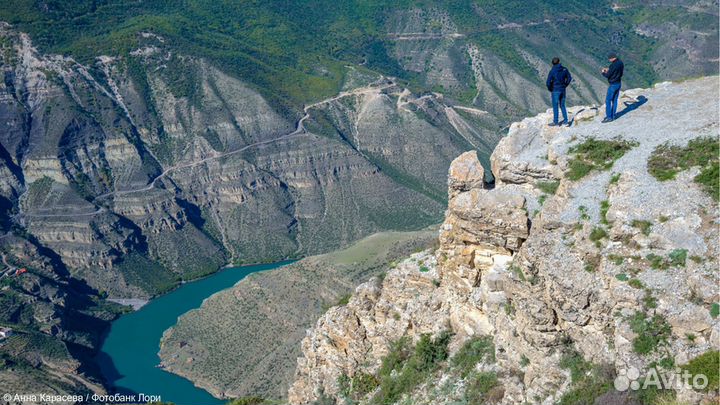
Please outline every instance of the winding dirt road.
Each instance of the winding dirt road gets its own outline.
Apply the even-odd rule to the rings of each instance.
[[[307,133],[303,123],[310,117],[310,110],[320,106],[340,99],[345,97],[373,93],[395,86],[395,83],[385,77],[381,77],[381,79],[367,86],[354,89],[350,91],[343,91],[332,97],[304,106],[303,110],[304,114],[297,122],[295,130],[285,135],[275,138],[253,143],[232,151],[212,155],[197,161],[180,164],[167,168],[145,186],[134,189],[113,191],[96,196],[93,201],[95,201],[113,196],[124,195],[145,192],[149,191],[156,187],[157,182],[166,177],[173,172],[182,169],[193,167],[204,164],[212,160],[219,159],[245,151],[251,148],[276,142],[296,136],[303,135]],[[23,214],[27,217],[43,218],[97,215],[106,211],[104,207],[99,207],[95,212],[82,214]]]

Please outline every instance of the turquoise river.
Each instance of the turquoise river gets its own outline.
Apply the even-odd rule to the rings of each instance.
[[[137,311],[122,316],[112,323],[97,360],[108,383],[115,387],[118,393],[129,393],[160,396],[163,402],[172,402],[178,405],[213,405],[227,403],[213,397],[206,391],[196,387],[188,380],[165,371],[158,367],[160,360],[158,356],[160,339],[164,331],[174,325],[180,315],[201,305],[204,299],[217,292],[230,287],[251,273],[278,268],[291,262],[278,263],[228,268],[202,279],[186,283],[169,293],[154,299]]]

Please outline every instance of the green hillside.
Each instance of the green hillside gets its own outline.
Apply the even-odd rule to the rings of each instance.
[[[392,2],[351,0],[342,2],[323,0],[215,1],[205,0],[159,1],[78,0],[58,1],[12,0],[12,5],[0,6],[0,18],[29,33],[42,50],[72,55],[85,63],[100,54],[126,55],[141,44],[140,32],[151,32],[159,35],[180,53],[209,59],[230,73],[256,85],[268,96],[277,100],[289,98],[291,104],[311,101],[336,93],[341,86],[345,64],[362,64],[373,70],[398,77],[419,88],[432,88],[422,73],[406,71],[391,54],[393,42],[388,40],[388,23],[397,12],[411,9],[440,10],[448,15],[459,32],[487,47],[511,65],[531,75],[532,69],[515,51],[516,45],[533,49],[533,36],[551,42],[571,41],[596,56],[599,63],[609,48],[626,51],[626,58],[636,67],[635,85],[647,85],[657,79],[648,59],[659,41],[638,36],[632,29],[632,24],[670,20],[692,29],[698,26],[713,27],[712,14],[692,12],[682,7],[643,7],[636,1],[625,1],[628,7],[614,12],[609,1],[576,0],[535,2],[490,0],[434,1],[405,0]],[[501,24],[535,24],[547,20],[552,23],[531,25],[521,30],[497,30]],[[549,57],[557,50],[544,44],[536,53]]]

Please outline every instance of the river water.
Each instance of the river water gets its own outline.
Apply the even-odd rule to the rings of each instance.
[[[122,316],[113,322],[103,344],[97,360],[106,379],[119,392],[160,396],[163,402],[172,402],[178,405],[213,405],[227,403],[213,397],[203,389],[195,387],[190,381],[157,367],[160,362],[158,355],[160,340],[164,331],[176,323],[179,316],[192,309],[198,308],[206,298],[217,292],[230,287],[251,273],[278,268],[291,262],[278,263],[228,268],[202,279],[184,284],[172,292],[154,299],[137,311]]]

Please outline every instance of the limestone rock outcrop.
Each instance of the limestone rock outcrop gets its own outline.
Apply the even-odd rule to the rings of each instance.
[[[702,354],[720,348],[720,321],[717,315],[720,279],[718,268],[720,215],[715,199],[698,181],[698,174],[718,163],[712,153],[707,163],[685,169],[669,180],[653,177],[655,157],[671,144],[680,148],[703,139],[709,151],[717,150],[718,119],[717,76],[674,84],[662,83],[651,89],[626,90],[620,99],[629,109],[613,124],[601,124],[597,107],[571,108],[576,123],[570,128],[548,128],[549,112],[512,125],[507,136],[501,140],[491,159],[495,188],[486,189],[483,170],[472,152],[460,156],[450,166],[448,210],[439,235],[439,247],[431,257],[427,252],[409,259],[382,279],[360,285],[348,305],[333,308],[308,332],[289,399],[292,404],[309,404],[325,395],[342,400],[337,381],[341,374],[373,373],[393,341],[405,336],[416,342],[422,333],[436,333],[444,327],[452,333],[451,354],[470,337],[491,336],[495,347],[496,371],[503,397],[493,400],[503,404],[553,404],[576,385],[561,359],[574,352],[582,362],[600,367],[612,388],[612,377],[633,368],[642,372],[671,370]],[[467,383],[447,365],[403,398],[415,404],[467,403],[462,392]],[[678,403],[709,403],[717,393],[681,387],[671,392]],[[593,166],[582,151],[606,146],[625,149]],[[629,402],[633,392],[606,392]],[[578,175],[578,162],[591,166]],[[386,315],[391,307],[401,324]],[[419,260],[428,266],[423,273],[415,263]],[[372,392],[360,402],[369,402]]]

